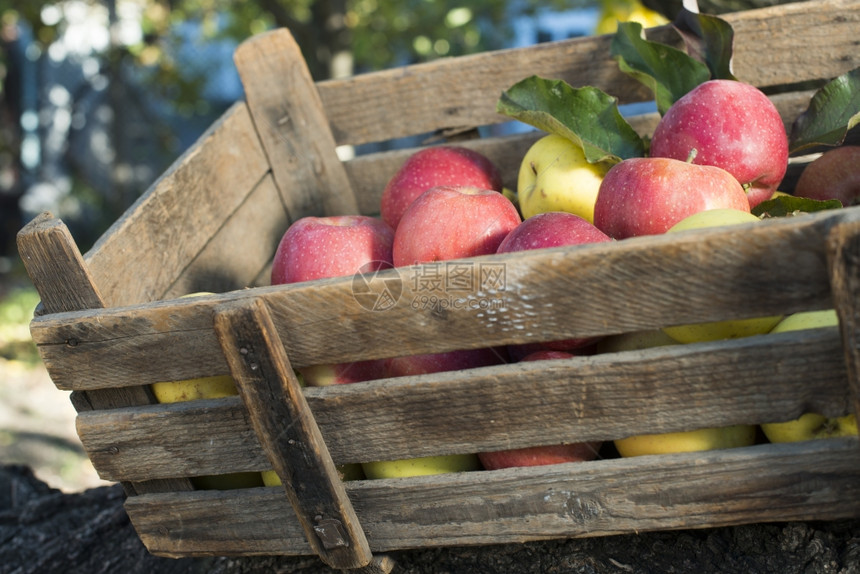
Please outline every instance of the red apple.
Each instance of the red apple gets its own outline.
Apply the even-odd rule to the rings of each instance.
[[[394,233],[390,226],[380,219],[366,216],[347,215],[324,217],[307,217],[299,219],[290,226],[281,239],[272,265],[271,280],[273,285],[352,275],[359,272],[369,272],[392,267],[392,248]],[[384,360],[369,360],[342,364],[310,366],[299,370],[305,384],[311,386],[352,383],[384,377]]]
[[[750,208],[771,197],[784,177],[788,163],[788,142],[785,126],[775,106],[761,90],[747,83],[729,80],[711,80],[701,84],[676,101],[666,112],[654,132],[650,149],[650,157],[662,157],[686,160],[691,157],[694,164],[720,167],[732,174],[745,188]]]
[[[572,213],[555,211],[537,214],[526,219],[508,234],[497,249],[497,253],[503,253],[553,247],[611,241],[611,238],[585,219]],[[509,345],[509,351],[513,357],[520,358],[540,349],[567,351],[583,347],[597,341],[593,338],[575,338],[550,342],[519,345]]]
[[[395,266],[399,266],[469,257],[495,253],[498,247],[510,231],[520,224],[521,219],[515,205],[500,192],[474,187],[440,186],[429,189],[421,194],[405,212],[395,232],[393,246],[393,261]]]
[[[844,146],[832,149],[825,152],[806,166],[802,172],[796,184],[794,195],[800,197],[818,200],[839,200],[845,207],[860,204],[860,146]]]
[[[538,466],[570,462],[581,462],[595,459],[602,444],[601,442],[584,442],[559,445],[540,446],[479,453],[478,457],[483,467],[487,470],[495,470],[504,468],[528,466]],[[572,354],[559,351],[539,351],[529,355],[521,360],[526,361],[549,360],[572,358]]]
[[[453,371],[505,363],[508,358],[496,349],[488,348],[483,349],[459,350],[447,352],[404,356],[387,359],[385,372],[387,377],[412,376],[431,373]]]
[[[544,248],[611,241],[611,238],[585,219],[571,213],[556,211],[540,213],[526,219],[510,232],[498,247],[497,253],[505,253]]]
[[[439,146],[422,149],[412,154],[389,181],[384,189],[381,200],[381,216],[392,228],[396,228],[409,205],[423,192],[433,187],[444,185],[463,185],[502,191],[502,180],[498,168],[484,155],[476,151],[458,146]]]
[[[726,208],[750,212],[750,206],[742,186],[729,172],[717,167],[695,164],[668,158],[631,158],[617,163],[607,173],[600,187],[595,206],[595,225],[609,236],[617,239],[645,235],[661,234],[683,219],[695,213],[711,209]]]
[[[390,226],[381,220],[373,217],[356,215],[322,217],[307,217],[299,219],[290,226],[282,237],[272,264],[271,281],[273,285],[352,275],[359,272],[370,272],[392,266],[392,249],[394,233]]]

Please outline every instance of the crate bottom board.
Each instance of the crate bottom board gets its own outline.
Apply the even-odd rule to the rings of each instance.
[[[846,519],[860,516],[860,446],[856,437],[777,445],[769,444],[721,451],[654,456],[414,478],[350,482],[344,484],[374,553],[434,546],[484,545],[652,531],[713,527],[764,522]],[[174,557],[216,555],[308,555],[313,553],[282,489],[273,487],[241,490],[148,494],[128,498],[125,507],[141,539],[152,554]]]

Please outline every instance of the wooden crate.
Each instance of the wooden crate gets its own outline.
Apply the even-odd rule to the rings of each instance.
[[[43,301],[30,329],[56,387],[72,392],[81,440],[101,477],[124,484],[129,516],[150,552],[163,556],[316,554],[334,567],[386,570],[385,551],[421,547],[489,544],[786,520],[828,520],[860,516],[860,460],[857,439],[835,439],[727,450],[411,478],[341,482],[334,467],[343,463],[491,450],[791,419],[809,410],[837,416],[860,408],[860,207],[765,222],[743,229],[719,229],[480,258],[455,265],[472,265],[479,285],[472,298],[502,305],[420,306],[421,277],[429,265],[381,272],[365,288],[393,286],[398,304],[376,311],[355,297],[353,277],[282,286],[266,286],[270,259],[289,222],[307,214],[376,213],[383,184],[413,149],[370,154],[341,162],[335,148],[429,133],[480,150],[502,167],[507,186],[514,187],[520,158],[539,134],[462,139],[476,128],[502,122],[494,107],[500,93],[529,73],[599,87],[628,103],[649,99],[647,90],[616,70],[606,37],[585,38],[452,59],[313,84],[290,33],[282,29],[247,40],[234,56],[247,92],[83,257],[63,223],[45,213],[19,233],[19,249]],[[380,357],[630,332],[675,324],[790,313],[836,306],[841,327],[576,358],[569,361],[524,363],[323,388],[300,388],[291,368]],[[830,0],[725,15],[735,29],[735,74],[770,91],[787,123],[804,110],[812,93],[791,86],[836,76],[860,65],[856,42],[860,2]],[[148,383],[228,373],[235,377],[241,396],[174,404],[155,405]],[[278,469],[286,487],[193,491],[189,476]],[[631,119],[641,133],[650,132],[658,118],[653,114]],[[674,44],[670,29],[653,29],[649,37]],[[179,300],[182,294],[206,290],[218,295]]]

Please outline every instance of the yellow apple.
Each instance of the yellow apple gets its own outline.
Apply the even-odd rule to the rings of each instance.
[[[668,19],[661,14],[646,7],[638,0],[601,0],[601,10],[595,30],[595,34],[613,34],[617,29],[618,22],[638,22],[645,28],[662,25],[669,23]]]
[[[364,473],[361,464],[355,463],[351,463],[337,466],[338,472],[342,481],[360,480],[364,478]],[[281,486],[282,482],[274,470],[270,470],[261,472],[263,484],[266,486]]]
[[[400,460],[368,462],[362,464],[365,476],[371,479],[406,477],[431,475],[479,470],[481,466],[477,455],[469,454],[460,454],[456,455],[448,455],[421,457]]]
[[[586,160],[582,147],[570,140],[558,135],[550,134],[536,141],[525,154],[519,170],[517,190],[517,202],[524,219],[543,212],[561,211],[575,214],[593,223],[594,217],[594,205],[601,182],[609,166],[602,163],[591,164]]]
[[[755,439],[755,425],[739,425],[722,428],[712,428],[671,433],[639,435],[615,440],[615,445],[621,456],[626,457],[650,454],[697,451],[751,445]],[[679,343],[658,329],[609,336],[597,344],[598,353],[645,349],[664,346],[678,345]]]
[[[858,435],[858,429],[856,416],[851,414],[840,417],[829,418],[816,413],[805,413],[796,420],[779,423],[766,423],[761,425],[762,430],[770,442],[777,443],[795,442],[823,438],[851,436]]]
[[[662,330],[679,343],[689,343],[738,338],[769,333],[783,316],[769,316],[746,319],[711,322],[666,327]],[[669,229],[667,233],[678,232],[687,230],[740,224],[760,221],[758,217],[746,211],[730,209],[715,209],[698,212],[682,220]]]
[[[805,413],[795,420],[777,423],[765,423],[760,426],[770,442],[777,443],[801,441],[822,438],[858,435],[856,415],[850,414],[840,417],[829,418],[817,413]],[[838,317],[834,309],[801,312],[790,315],[781,321],[771,332],[776,333],[815,328],[838,326]]]
[[[152,391],[159,403],[172,403],[211,398],[221,398],[238,394],[233,378],[227,374],[222,376],[203,377],[181,381],[157,382],[151,385]]]
[[[698,430],[669,433],[640,435],[614,440],[615,445],[621,457],[629,457],[656,454],[703,451],[741,447],[755,444],[756,425],[734,425],[726,427],[698,429]]]

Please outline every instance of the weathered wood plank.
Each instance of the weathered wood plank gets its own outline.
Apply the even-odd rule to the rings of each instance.
[[[853,517],[860,513],[860,459],[856,458],[857,438],[848,438],[707,452],[620,459],[404,479],[350,482],[344,483],[374,552],[421,547],[516,543],[531,540],[611,535],[616,533],[733,525],[742,523],[802,520],[832,520]],[[149,550],[158,555],[255,554],[310,554],[310,549],[289,505],[278,489],[259,488],[244,491],[149,495],[128,500],[125,508]],[[243,531],[243,538],[228,538],[223,532]],[[223,526],[212,529],[214,520]]]
[[[305,396],[335,464],[517,448],[537,445],[621,438],[635,434],[679,431],[734,424],[789,421],[810,410],[836,416],[852,411],[839,332],[834,328],[749,338],[722,344],[684,345],[539,363],[531,362],[352,385],[305,389]],[[77,428],[89,457],[104,479],[139,479],[271,469],[249,421],[248,412],[236,398],[80,415]],[[778,381],[780,393],[771,392]]]
[[[247,109],[243,103],[236,103],[182,156],[171,167],[101,238],[84,257],[108,307],[141,303],[160,299],[251,192],[269,169]]]
[[[515,51],[504,50],[392,69],[341,80],[329,80],[318,84],[321,98],[338,144],[357,144],[385,140],[444,129],[487,125],[507,120],[495,112],[499,94],[528,75],[562,79],[575,86],[595,85],[626,103],[651,100],[652,95],[638,83],[619,71],[609,52],[610,36],[582,38],[538,45]],[[735,29],[733,69],[739,79],[764,87],[834,77],[860,65],[860,58],[855,43],[860,17],[860,4],[855,0],[830,0],[790,4],[759,10],[723,15]],[[649,38],[679,46],[678,38],[670,28],[649,29]],[[408,118],[408,121],[392,121],[392,118]]]
[[[774,219],[744,226],[629,239],[619,242],[540,250],[381,271],[370,283],[346,278],[262,288],[258,290],[101,311],[60,314],[34,319],[30,329],[54,381],[60,388],[74,390],[226,374],[227,368],[211,326],[211,309],[220,303],[259,295],[268,304],[294,367],[390,356],[636,331],[674,324],[779,314],[831,307],[824,237],[835,222],[860,220],[860,209],[850,208],[789,219]],[[470,265],[476,281],[471,291],[431,290],[427,280],[462,265]],[[371,306],[385,289],[401,290],[397,303],[380,312]]]
[[[202,292],[222,292],[256,286],[260,275],[268,268],[283,233],[289,225],[289,218],[282,204],[271,174],[267,174],[247,197],[237,210],[218,231],[164,294],[164,298],[176,298],[189,293]]]
[[[355,199],[341,162],[336,154],[335,143],[317,91],[299,47],[285,28],[254,36],[240,45],[233,56],[243,84],[246,99],[282,198],[289,214],[294,219],[310,215],[355,214],[357,210]]]
[[[216,311],[215,328],[243,403],[248,411],[252,426],[281,482],[312,549],[329,566],[342,569],[359,568],[369,564],[372,557],[365,536],[343,487],[342,482],[310,410],[264,303],[256,298],[248,302],[222,306]]]
[[[66,225],[47,212],[38,216],[21,230],[17,237],[19,253],[33,283],[42,298],[42,310],[47,314],[80,309],[98,309],[104,307],[104,300]],[[89,409],[107,409],[150,404],[156,402],[146,386],[135,385],[122,388],[99,389],[77,394],[71,402],[79,412]],[[191,490],[190,480],[182,478],[143,483],[123,482],[123,489],[129,494],[170,490]]]

